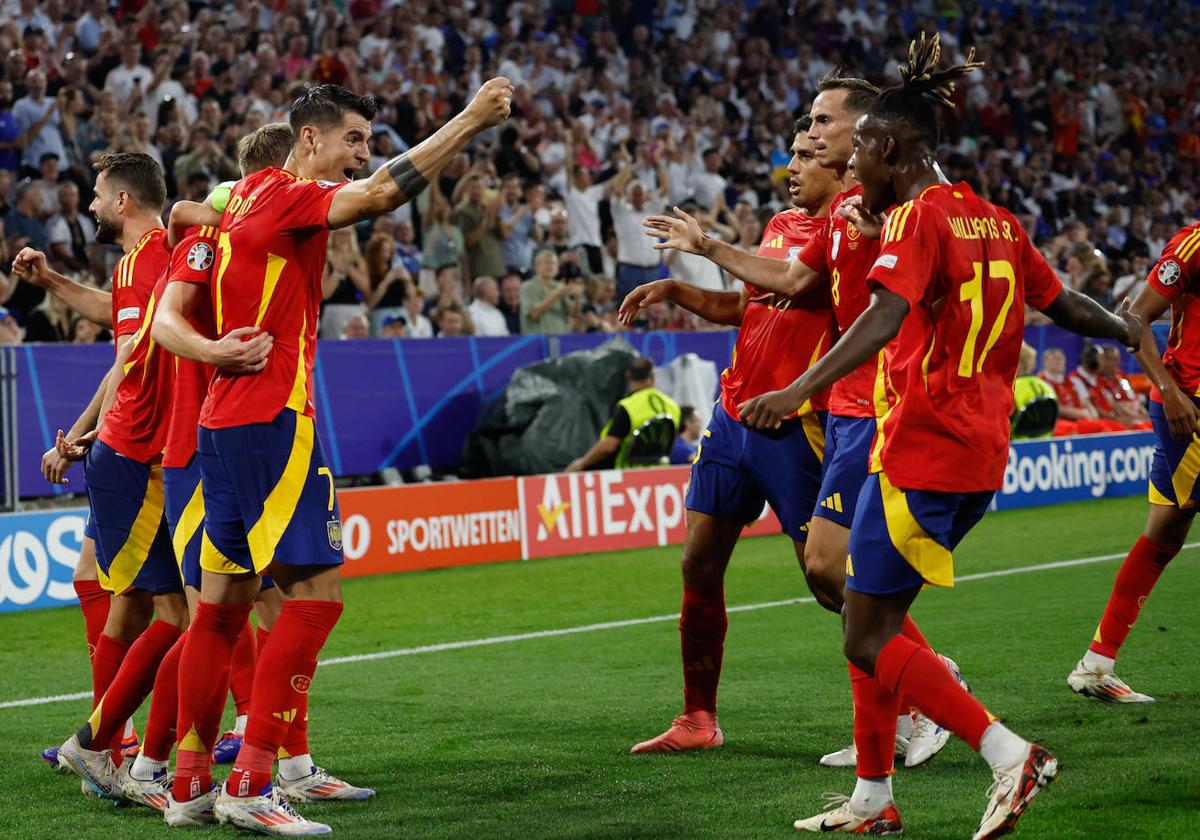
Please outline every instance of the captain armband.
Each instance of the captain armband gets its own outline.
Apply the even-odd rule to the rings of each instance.
[[[394,159],[387,164],[387,169],[400,191],[410,200],[414,198],[427,188],[429,183],[426,177],[419,172],[406,153]]]

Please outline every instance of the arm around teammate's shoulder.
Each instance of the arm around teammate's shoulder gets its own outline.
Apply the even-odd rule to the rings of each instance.
[[[327,225],[331,228],[340,228],[390,212],[420,194],[453,158],[458,155],[479,132],[503,122],[509,115],[513,88],[508,79],[493,78],[484,84],[466,108],[430,137],[412,149],[387,162],[368,178],[347,184],[334,195],[327,212]]]

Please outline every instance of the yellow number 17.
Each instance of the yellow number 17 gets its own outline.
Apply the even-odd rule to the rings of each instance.
[[[984,314],[984,263],[973,262],[974,278],[960,286],[960,302],[970,302],[971,320],[958,368],[958,375],[968,378],[981,371],[987,355],[999,339],[1014,299],[1016,278],[1012,264],[1006,260],[994,260],[987,263],[987,277],[1007,280],[1008,286],[1006,298],[992,326],[979,359],[975,360],[976,343],[983,324]]]

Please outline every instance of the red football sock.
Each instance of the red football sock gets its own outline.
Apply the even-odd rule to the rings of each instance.
[[[896,723],[901,705],[899,697],[884,687],[875,678],[848,662],[854,706],[854,740],[857,752],[857,776],[864,778],[877,778],[889,775],[893,772],[895,748]]]
[[[74,587],[85,622],[85,634],[89,658],[93,657],[100,636],[106,623],[111,600],[110,594],[95,580],[74,581]]]
[[[93,680],[93,710],[98,704],[119,670],[121,663],[131,647],[131,643],[115,639],[102,633],[98,638],[92,660]]]
[[[728,625],[723,586],[710,592],[688,587],[684,588],[682,611],[680,623],[681,646],[684,672],[684,714],[698,711],[716,712],[716,699],[723,657],[723,647]]]
[[[217,605],[202,601],[198,603],[179,661],[179,709],[177,723],[178,746],[173,794],[177,801],[186,801],[207,792],[211,787],[211,753],[219,732],[220,722],[228,687],[232,656],[237,639],[249,616],[251,605]]]
[[[993,718],[977,699],[964,689],[936,655],[904,635],[897,635],[890,640],[878,654],[875,667],[875,677],[882,686],[908,703],[918,708],[931,719],[959,736],[973,749],[978,750],[980,739]]]
[[[1131,549],[1117,574],[1110,597],[1093,641],[1089,648],[1094,653],[1114,659],[1137,619],[1142,606],[1168,563],[1177,555],[1178,549],[1161,544],[1142,536]]]
[[[162,659],[155,679],[145,731],[140,750],[147,758],[158,761],[169,760],[172,746],[176,743],[176,728],[178,716],[178,703],[179,662],[187,635],[186,630]]]
[[[120,742],[126,722],[148,696],[154,684],[159,664],[180,636],[180,630],[168,621],[156,620],[130,646],[117,673],[92,714],[85,729],[90,735],[90,740],[82,746],[103,745],[115,745],[113,761],[119,764]]]
[[[291,600],[285,604],[265,646],[260,655],[252,692],[251,710],[242,746],[231,774],[228,789],[236,795],[258,795],[271,784],[271,773],[273,762],[292,725],[301,715],[307,704],[307,695],[317,663],[317,655],[343,610],[342,603],[310,600]]]
[[[230,690],[237,715],[248,714],[257,655],[257,649],[254,628],[248,620],[238,637],[234,650],[230,676]]]
[[[932,648],[921,631],[909,615],[906,614],[904,620],[901,630],[902,634],[913,641],[919,646],[928,649]]]

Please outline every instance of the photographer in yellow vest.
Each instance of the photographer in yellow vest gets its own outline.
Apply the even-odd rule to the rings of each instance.
[[[625,468],[666,464],[681,421],[681,409],[668,395],[654,387],[654,365],[648,358],[636,358],[625,373],[631,393],[618,402],[608,422],[601,431],[599,440],[586,453],[569,464],[565,471],[574,472],[588,469]]]

